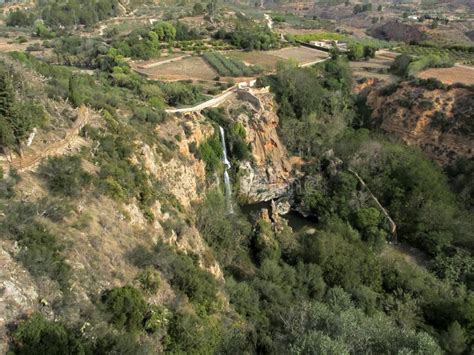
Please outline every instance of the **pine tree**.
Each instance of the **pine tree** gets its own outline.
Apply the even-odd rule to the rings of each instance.
[[[8,74],[4,69],[0,74],[0,116],[7,118],[11,116],[12,107],[15,99],[14,91],[11,79]]]
[[[0,73],[0,147],[7,147],[13,145],[15,141],[15,139],[11,122],[12,109],[14,101],[14,92],[12,83],[6,71],[2,70]]]
[[[443,346],[449,353],[454,354],[461,354],[465,350],[466,346],[466,335],[464,330],[456,320],[449,327],[446,331],[441,334],[441,339]]]

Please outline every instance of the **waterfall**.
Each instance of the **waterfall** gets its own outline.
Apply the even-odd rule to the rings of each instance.
[[[219,127],[222,147],[223,159],[222,159],[225,167],[224,174],[225,193],[228,212],[232,214],[233,213],[232,200],[232,192],[229,174],[228,171],[230,169],[231,165],[229,160],[228,160],[226,147],[225,140],[225,134],[224,130],[220,125]]]

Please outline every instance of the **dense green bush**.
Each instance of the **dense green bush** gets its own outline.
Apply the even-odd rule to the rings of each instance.
[[[166,102],[171,106],[190,105],[196,104],[200,100],[204,98],[202,91],[202,87],[198,85],[186,82],[161,82],[160,85]]]
[[[147,309],[147,305],[140,291],[130,286],[123,286],[125,287],[111,289],[105,292],[102,297],[102,301],[106,309],[111,315],[110,322],[116,327],[121,330],[124,329],[133,333],[141,331],[144,325],[144,321]]]
[[[88,350],[84,344],[84,340],[65,327],[64,323],[48,321],[39,313],[34,313],[30,318],[20,323],[18,327],[12,335],[13,343],[13,354],[23,355],[60,354],[83,354]]]
[[[8,16],[6,22],[7,26],[18,27],[26,27],[31,26],[34,24],[35,18],[34,14],[20,10],[16,10],[8,13]]]
[[[390,70],[392,73],[401,77],[406,77],[408,74],[408,68],[413,59],[410,55],[402,54],[397,56],[393,62],[390,67]]]
[[[159,288],[161,284],[161,278],[159,273],[153,269],[149,268],[140,272],[137,277],[138,281],[140,282],[141,286],[146,292],[151,293],[156,293],[156,292]]]
[[[64,156],[62,157],[51,157],[40,166],[39,171],[40,176],[46,180],[49,190],[54,193],[61,194],[72,197],[78,196],[84,188],[91,184],[92,176],[83,169],[81,159],[79,156]]]
[[[172,265],[173,271],[173,275],[170,281],[172,286],[189,297],[190,301],[199,306],[203,306],[206,311],[211,312],[215,310],[217,305],[216,292],[217,294],[217,283],[214,277],[207,272],[200,269],[190,257],[179,253],[174,259]]]
[[[200,144],[198,148],[198,158],[203,160],[206,165],[206,171],[208,174],[212,174],[221,166],[222,148],[221,142],[218,134],[214,134],[214,135],[205,141]]]
[[[118,4],[118,0],[98,0],[88,1],[83,0],[79,1],[66,1],[62,3],[54,3],[46,2],[40,4],[41,17],[47,25],[55,28],[59,28],[63,27],[70,28],[78,25],[91,26],[104,19],[117,15]]]
[[[166,351],[172,353],[185,353],[208,354],[215,353],[222,336],[222,331],[217,320],[210,316],[202,317],[198,317],[192,314],[177,312],[171,320],[169,328],[169,342],[166,347]]]
[[[2,63],[0,63],[0,146],[4,148],[18,146],[22,141],[26,139],[34,127],[39,127],[46,119],[46,113],[43,106],[30,99],[22,100],[17,99],[12,80],[13,73]]]
[[[284,141],[291,152],[303,156],[310,156],[321,153],[324,148],[330,146],[337,135],[341,133],[352,118],[348,110],[349,96],[351,84],[351,78],[348,66],[342,59],[328,61],[315,68],[301,68],[288,64],[280,65],[277,70],[277,74],[270,78],[271,90],[275,93],[277,102],[279,103],[278,110],[280,121],[280,131]]]
[[[291,353],[297,354],[304,353],[330,353],[345,354],[365,352],[372,352],[393,353],[411,351],[422,353],[440,354],[441,350],[435,341],[428,334],[407,329],[398,326],[388,317],[384,313],[379,313],[369,316],[354,306],[349,295],[339,288],[334,288],[328,293],[326,303],[317,302],[309,303],[304,303],[290,309],[284,324],[290,345]]]
[[[215,38],[220,39],[228,39],[232,45],[245,50],[266,50],[279,48],[280,44],[277,34],[273,32],[266,26],[258,26],[249,20],[245,20],[238,23],[237,24],[235,29],[231,32],[219,31],[215,34]]]
[[[451,67],[454,65],[454,61],[448,56],[438,56],[433,54],[419,57],[414,60],[408,65],[407,70],[407,75],[414,76],[418,72],[428,68]]]

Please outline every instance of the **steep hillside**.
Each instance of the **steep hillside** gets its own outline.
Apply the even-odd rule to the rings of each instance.
[[[0,192],[0,351],[15,354],[158,354],[201,354],[404,353],[437,354],[467,349],[474,343],[468,332],[474,327],[472,281],[472,222],[458,204],[441,170],[417,151],[350,126],[354,117],[349,66],[342,56],[304,69],[292,63],[280,64],[276,73],[260,79],[258,88],[233,89],[220,106],[197,111],[203,97],[200,83],[149,81],[131,70],[121,56],[106,56],[111,63],[107,68],[84,73],[73,67],[50,64],[23,53],[13,53],[0,62],[0,143],[3,160]],[[387,241],[400,240],[418,249],[423,262],[397,255]],[[282,215],[301,206],[312,219],[299,218],[299,224]],[[273,200],[267,207],[245,204]],[[185,110],[166,110],[166,104]],[[30,75],[22,84],[20,73]]]
[[[0,274],[0,353],[7,352],[9,340],[8,330],[23,317],[38,311],[49,319],[67,319],[68,325],[76,325],[91,336],[106,325],[103,321],[95,321],[90,325],[101,294],[106,290],[131,284],[138,285],[145,256],[163,242],[172,247],[166,254],[168,260],[177,253],[191,253],[197,256],[197,266],[211,273],[216,280],[222,280],[223,274],[192,221],[193,217],[191,203],[202,200],[208,185],[204,162],[196,158],[190,151],[191,146],[198,146],[215,134],[213,127],[200,113],[170,117],[150,132],[155,138],[150,140],[131,132],[121,121],[84,106],[75,109],[66,101],[39,94],[34,101],[47,115],[46,120],[34,122],[18,142],[3,148],[2,161],[3,178],[1,182],[2,213],[0,251],[2,266]],[[49,92],[47,80],[5,56],[4,62],[14,79],[17,100],[35,92]],[[161,279],[159,291],[146,297],[149,304],[176,303],[176,294],[164,275],[157,275]],[[115,154],[127,154],[122,163],[114,158]],[[18,72],[29,79],[22,81],[15,79]],[[138,189],[135,196],[131,193],[134,188]],[[158,350],[159,342],[152,346]],[[121,141],[128,134],[128,141]]]
[[[474,98],[472,90],[465,88],[444,88],[428,89],[422,86],[412,85],[406,83],[396,87],[371,90],[367,97],[367,104],[372,110],[372,123],[383,131],[400,139],[409,145],[419,146],[429,157],[444,165],[451,163],[459,156],[465,156],[470,157],[474,156]]]

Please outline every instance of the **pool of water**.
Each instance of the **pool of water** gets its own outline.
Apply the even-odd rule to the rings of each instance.
[[[317,228],[317,219],[314,217],[304,217],[299,213],[295,211],[291,211],[287,214],[281,217],[284,218],[288,221],[288,225],[292,228],[294,232],[298,232],[306,228]],[[271,213],[271,202],[261,202],[259,203],[249,204],[240,206],[243,213],[247,215],[252,223],[254,223],[258,217],[262,208],[268,209],[270,215]]]

